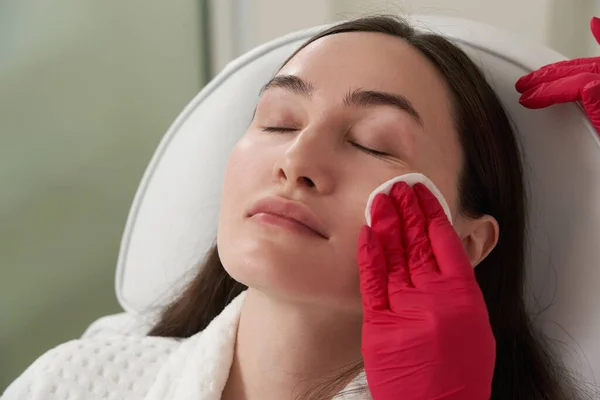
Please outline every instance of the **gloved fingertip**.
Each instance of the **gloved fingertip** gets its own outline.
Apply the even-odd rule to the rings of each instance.
[[[373,236],[373,233],[370,227],[366,225],[363,225],[359,233],[358,245],[359,251],[363,251],[368,254],[370,248],[377,247],[379,246],[376,240]]]
[[[398,182],[391,188],[389,196],[394,200],[395,207],[401,220],[406,221],[409,216],[418,217],[422,212],[419,208],[417,199],[413,187],[405,182]],[[403,221],[402,225],[406,228],[406,225]]]
[[[600,44],[600,18],[593,16],[590,22],[590,28],[594,37],[595,37],[596,41]]]
[[[423,212],[425,216],[428,220],[437,219],[449,220],[442,206],[438,200],[435,196],[425,185],[419,183],[414,185],[413,189],[421,205]]]
[[[519,102],[522,106],[527,107],[528,107],[528,100],[529,100],[526,95],[521,95],[519,99]]]
[[[390,190],[389,196],[397,201],[401,201],[404,198],[411,195],[412,189],[411,185],[403,181],[402,181],[395,183]]]
[[[417,194],[419,198],[433,198],[435,197],[427,187],[421,183],[418,183],[413,186],[413,189]]]
[[[530,109],[536,109],[541,108],[538,101],[532,93],[531,91],[526,91],[519,99],[519,103],[524,107]]]
[[[362,225],[362,226],[359,233],[359,242],[366,242],[370,240],[371,236],[371,229],[370,227],[366,225]]]
[[[530,74],[528,74],[524,76],[520,78],[519,78],[515,84],[515,89],[520,93],[524,93],[528,88],[528,83],[530,80]]]
[[[596,80],[589,83],[583,88],[582,93],[582,102],[587,115],[590,121],[595,128],[596,132],[600,134],[600,80]]]
[[[389,196],[383,193],[378,193],[373,200],[370,211],[371,220],[369,225],[378,233],[381,229],[385,230],[389,222],[395,219],[396,211],[392,202]]]
[[[401,193],[408,192],[411,190],[411,186],[406,182],[402,181],[395,183],[390,190],[391,195],[392,191],[396,193]]]

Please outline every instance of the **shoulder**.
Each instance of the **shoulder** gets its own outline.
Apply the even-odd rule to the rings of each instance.
[[[6,390],[2,396],[2,400],[40,399],[47,400],[84,399],[89,400],[110,398],[142,399],[156,376],[161,366],[173,351],[179,347],[179,341],[169,338],[111,335],[70,341],[58,346],[42,355],[18,378]]]

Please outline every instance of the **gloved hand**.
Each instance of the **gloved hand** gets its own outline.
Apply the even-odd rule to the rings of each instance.
[[[555,104],[576,101],[581,101],[586,112],[596,131],[600,134],[600,57],[592,57],[559,62],[545,66],[522,77],[516,82],[516,90],[521,94],[520,103],[528,108],[542,108]],[[591,30],[596,40],[600,45],[600,19],[594,17],[591,21]]]
[[[368,385],[374,400],[486,400],[490,398],[495,359],[495,343],[482,293],[476,281],[473,269],[461,242],[436,198],[423,184],[417,184],[412,188],[404,182],[398,182],[388,195],[378,194],[373,203],[371,228],[363,226],[359,237],[358,259],[363,307],[362,350]]]

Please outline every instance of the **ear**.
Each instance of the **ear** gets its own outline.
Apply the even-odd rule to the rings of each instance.
[[[497,243],[499,235],[499,225],[493,216],[486,215],[475,219],[466,219],[461,221],[458,233],[461,238],[464,247],[471,263],[475,268],[493,249]]]

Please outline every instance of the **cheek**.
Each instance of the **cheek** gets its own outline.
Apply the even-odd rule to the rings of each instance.
[[[230,155],[226,166],[225,175],[225,180],[224,185],[233,186],[237,186],[240,182],[244,182],[249,176],[254,175],[260,171],[265,167],[264,155],[260,153],[260,149],[257,148],[258,146],[252,144],[252,142],[249,138],[244,137],[235,145]]]
[[[221,209],[228,212],[234,211],[230,207],[238,207],[244,203],[239,200],[248,200],[248,195],[252,194],[253,188],[258,187],[259,183],[269,176],[270,170],[267,157],[252,145],[251,141],[244,137],[236,145],[230,154],[226,167],[223,182],[221,204]]]
[[[370,190],[365,190],[365,188],[355,188],[353,193],[347,193],[344,197],[345,201],[340,201],[336,209],[336,214],[339,216],[338,221],[338,234],[332,244],[335,253],[334,258],[338,263],[334,268],[336,290],[340,293],[344,293],[344,296],[350,307],[358,310],[361,309],[361,301],[359,279],[360,278],[357,260],[358,239],[360,230],[365,223],[364,213],[367,200]]]
[[[244,217],[245,212],[256,196],[260,194],[257,189],[260,189],[260,183],[265,179],[264,175],[269,173],[268,168],[265,161],[259,157],[256,151],[252,151],[251,146],[245,138],[242,138],[234,148],[230,154],[226,167],[223,180],[221,195],[218,225],[218,242],[228,243],[231,236],[240,222]]]
[[[457,220],[460,218],[459,205],[459,201],[457,195],[457,187],[451,183],[455,181],[448,179],[444,182],[447,184],[440,185],[436,184],[442,195],[446,201],[448,205],[452,217],[453,225],[457,226],[456,225]]]

